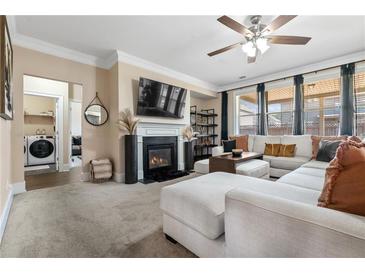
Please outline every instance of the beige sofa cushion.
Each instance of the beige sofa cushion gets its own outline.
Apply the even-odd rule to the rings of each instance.
[[[295,156],[300,156],[304,157],[311,158],[312,152],[312,143],[311,136],[309,135],[283,135],[285,136],[281,136],[281,144],[296,144],[296,147]]]
[[[319,169],[323,169],[325,170],[329,165],[329,163],[328,162],[324,162],[315,160],[312,160],[308,162],[303,165],[302,166],[302,167],[315,168]]]
[[[284,169],[289,170],[293,170],[298,168],[309,161],[310,159],[306,157],[296,156],[294,157],[275,157],[270,159],[270,166],[274,168]]]
[[[280,183],[282,183],[313,190],[318,191],[318,197],[322,189],[324,184],[324,177],[322,176],[316,176],[308,174],[304,174],[303,171],[299,171],[300,168],[287,174],[283,176],[275,182]]]

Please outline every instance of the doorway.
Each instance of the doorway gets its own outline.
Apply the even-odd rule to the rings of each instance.
[[[24,95],[24,160],[26,189],[30,190],[66,184],[80,181],[81,176],[82,156],[82,128],[81,126],[82,86],[76,84],[25,75],[23,79]]]

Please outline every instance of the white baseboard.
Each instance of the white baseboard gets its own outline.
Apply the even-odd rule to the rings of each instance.
[[[10,189],[8,196],[3,210],[0,219],[0,244],[5,231],[5,230],[8,218],[13,200],[13,195],[11,190]]]
[[[25,181],[21,181],[23,182],[19,182],[11,184],[11,189],[12,195],[15,195],[26,192],[25,183]]]
[[[124,183],[125,181],[125,175],[124,173],[120,173],[114,172],[113,175],[113,180],[118,183]]]
[[[0,244],[5,231],[5,230],[9,215],[10,211],[13,201],[13,197],[18,194],[26,192],[25,185],[25,181],[21,182],[19,182],[9,185],[9,191],[7,199],[3,210],[1,214],[0,221]]]

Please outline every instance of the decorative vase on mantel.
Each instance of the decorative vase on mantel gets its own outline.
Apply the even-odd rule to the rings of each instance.
[[[126,110],[120,112],[120,117],[117,123],[121,131],[127,132],[127,135],[125,135],[125,144],[124,148],[125,156],[125,184],[132,184],[138,182],[138,155],[137,151],[138,147],[137,139],[137,135],[135,135],[136,129],[140,119],[136,119],[132,113],[129,109],[124,109]]]
[[[194,140],[197,139],[193,137],[193,130],[191,126],[185,126],[187,127],[183,128],[182,133],[184,140],[184,162],[185,170],[186,172],[190,172],[193,168],[194,164],[194,150],[193,152],[194,146]]]

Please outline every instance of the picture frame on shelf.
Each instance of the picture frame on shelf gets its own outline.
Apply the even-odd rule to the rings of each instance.
[[[7,120],[13,120],[13,87],[12,83],[13,79],[13,51],[10,34],[5,15],[1,15],[0,18],[0,117]]]

